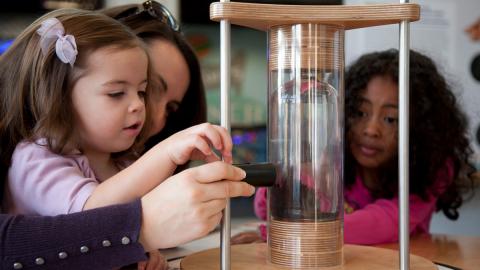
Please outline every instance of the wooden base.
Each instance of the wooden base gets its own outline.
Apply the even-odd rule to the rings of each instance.
[[[395,270],[399,269],[398,251],[367,246],[349,245],[344,245],[344,255],[345,261],[344,266],[327,269],[350,270],[364,269],[375,270]],[[286,269],[267,263],[267,247],[266,243],[257,244],[235,245],[231,246],[231,270],[256,269],[270,270],[281,269]],[[188,270],[220,269],[220,249],[216,248],[199,252],[185,257],[180,263],[181,269]],[[410,270],[436,270],[437,268],[432,262],[422,257],[410,254]]]

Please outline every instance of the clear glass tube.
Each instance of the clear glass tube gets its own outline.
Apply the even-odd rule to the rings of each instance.
[[[269,189],[268,203],[269,213],[268,256],[271,263],[291,268],[306,268],[335,267],[343,264],[343,129],[344,95],[343,85],[344,63],[344,29],[339,26],[312,24],[297,24],[270,28],[269,34],[269,88],[268,157],[270,162],[278,166],[279,175],[274,186]]]

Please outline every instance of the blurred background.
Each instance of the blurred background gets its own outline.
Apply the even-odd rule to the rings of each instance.
[[[480,169],[480,42],[472,42],[463,30],[480,18],[480,0],[420,0],[411,2],[421,4],[421,21],[411,24],[411,47],[433,58],[452,85],[470,119],[470,131],[472,146],[476,153],[473,161]],[[232,65],[231,70],[231,111],[232,135],[234,143],[234,163],[250,163],[266,161],[267,85],[267,33],[232,25],[231,50]],[[157,0],[165,5],[181,23],[183,31],[195,49],[200,60],[207,92],[208,112],[208,121],[219,124],[220,114],[220,87],[219,24],[209,20],[209,4],[214,1],[198,0]],[[69,1],[47,0],[1,0],[0,5],[0,54],[7,48],[16,35],[34,20],[46,12],[57,8],[72,7],[92,10],[130,3],[142,3],[137,0],[73,0]],[[367,52],[392,48],[398,48],[398,26],[394,25],[346,31],[345,56],[347,66],[360,55]],[[440,212],[432,219],[431,232],[470,235],[480,235],[480,216],[477,209],[480,208],[480,189],[460,210],[460,219],[455,222],[447,220]],[[310,4],[349,4],[398,3],[398,1],[354,0],[322,0],[274,1],[263,0],[259,1],[238,1],[242,2]],[[232,199],[232,217],[253,217],[253,198]]]

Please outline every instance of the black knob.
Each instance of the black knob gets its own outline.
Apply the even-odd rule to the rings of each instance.
[[[251,185],[258,187],[263,186],[270,186],[274,185],[276,178],[276,169],[274,165],[270,163],[256,163],[254,164],[233,164],[236,166],[243,169],[246,173],[246,178],[243,180]]]

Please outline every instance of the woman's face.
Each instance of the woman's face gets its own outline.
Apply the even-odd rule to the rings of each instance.
[[[363,167],[371,169],[376,169],[388,162],[397,154],[398,144],[398,87],[396,83],[388,77],[378,76],[371,79],[365,90],[360,96],[361,100],[357,112],[353,112],[351,127],[348,136],[350,149],[355,159]]]
[[[165,40],[156,39],[148,43],[153,67],[153,79],[156,85],[162,85],[165,90],[154,89],[152,96],[153,102],[152,118],[153,124],[150,136],[157,134],[164,128],[168,115],[173,112],[177,111],[185,95],[190,82],[190,76],[188,67],[185,59],[178,48],[172,43]]]

